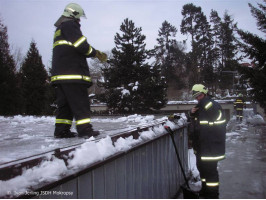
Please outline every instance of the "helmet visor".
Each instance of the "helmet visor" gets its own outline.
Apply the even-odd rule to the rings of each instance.
[[[86,19],[87,19],[87,18],[84,11],[83,11],[82,15],[79,17]]]
[[[202,92],[193,90],[192,93],[192,97],[195,98],[199,96]]]

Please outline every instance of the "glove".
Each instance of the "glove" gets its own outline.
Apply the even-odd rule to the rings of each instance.
[[[180,118],[180,116],[175,114],[171,115],[169,115],[168,118],[169,121],[176,123],[178,123],[178,122]]]
[[[100,60],[98,61],[105,62],[107,61],[107,55],[105,53],[101,52],[98,50],[96,50],[96,56],[94,57],[96,57]]]

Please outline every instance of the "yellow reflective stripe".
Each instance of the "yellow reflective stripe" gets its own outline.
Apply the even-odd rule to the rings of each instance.
[[[93,50],[91,46],[90,45],[89,50],[85,55],[90,55],[91,54]]]
[[[54,35],[54,39],[55,38],[61,35],[61,29],[60,29],[56,31]]]
[[[220,121],[216,121],[213,123],[217,125],[225,123],[227,121],[225,119]]]
[[[75,48],[76,47],[77,47],[87,39],[85,38],[87,37],[83,36],[81,37],[73,44]]]
[[[202,182],[206,182],[206,179],[204,178],[201,179]]]
[[[208,110],[213,104],[214,103],[210,102],[205,106],[205,110]]]
[[[219,182],[206,182],[206,185],[210,187],[214,187],[219,186]]]
[[[242,108],[238,108],[235,110],[244,110]]]
[[[217,119],[215,120],[219,121],[221,119],[222,115],[222,113],[220,109],[219,111],[219,115]]]
[[[203,156],[202,155],[201,160],[209,161],[213,161],[220,160],[225,158],[225,155],[221,155],[223,156],[209,157],[207,157]]]
[[[91,119],[89,118],[85,118],[87,119],[84,119],[76,121],[76,125],[80,125],[88,123],[92,122],[91,121]]]
[[[82,79],[86,81],[91,82],[91,78],[87,76],[83,76]]]
[[[56,41],[53,45],[53,48],[59,45],[67,45],[72,46],[74,45],[70,42],[65,40],[58,40],[60,41]]]
[[[55,76],[52,76],[51,79],[52,83],[53,81],[64,80],[84,80],[90,82],[91,82],[91,78],[89,76],[75,75],[59,75]]]
[[[72,120],[64,119],[56,119],[56,123],[59,124],[57,123],[64,124],[68,124],[72,125]]]
[[[222,124],[226,122],[226,120],[222,120],[220,121],[216,121],[212,122],[206,121],[200,121],[200,125],[208,125],[212,126],[213,125],[217,125]]]

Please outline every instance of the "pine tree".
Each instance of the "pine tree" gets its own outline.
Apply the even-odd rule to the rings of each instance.
[[[15,63],[13,57],[11,56],[8,41],[7,27],[3,25],[0,19],[0,96],[1,94],[0,103],[0,115],[13,115],[18,113],[19,111],[19,105],[18,101],[19,93],[17,82],[17,79],[15,71]]]
[[[246,31],[238,30],[238,33],[243,41],[241,45],[243,51],[249,59],[251,59],[254,66],[253,68],[245,67],[241,67],[240,69],[243,75],[244,75],[244,79],[248,80],[249,83],[252,89],[251,88],[250,92],[254,100],[258,102],[264,110],[265,114],[266,112],[266,65],[266,40],[256,35]],[[252,15],[256,18],[257,22],[258,29],[265,33],[266,31],[265,23],[266,21],[266,5],[258,4],[259,8],[254,7],[252,4],[248,4],[251,10]]]
[[[200,70],[200,76],[199,81],[203,83],[208,87],[212,86],[214,81],[213,66],[213,44],[210,26],[205,15],[202,12],[199,16],[198,23],[198,29],[195,38],[195,45],[196,43],[195,49],[197,53],[198,66]]]
[[[220,71],[221,77],[220,88],[224,89],[233,88],[234,88],[233,78],[232,77],[234,76],[233,72],[237,70],[238,64],[237,58],[236,57],[238,49],[237,43],[237,39],[235,38],[235,34],[237,27],[237,25],[232,18],[226,11],[224,15],[223,19],[220,25],[221,26],[220,31],[220,35],[219,37],[220,41],[219,46],[221,58],[221,64],[219,68],[219,73]],[[229,74],[227,73],[225,72],[229,72]]]
[[[203,83],[210,88],[213,87],[215,81],[214,70],[215,57],[214,44],[211,31],[211,27],[206,17],[202,11],[201,12],[201,7],[197,7],[192,4],[185,4],[182,11],[183,19],[181,25],[181,33],[186,34],[191,34],[191,39],[192,51],[188,54],[189,58],[187,63],[188,69],[190,71],[189,78],[190,82],[190,86],[194,84],[199,82]]]
[[[215,91],[218,86],[218,83],[220,71],[219,68],[221,65],[221,54],[219,46],[220,46],[220,38],[219,40],[221,29],[221,19],[218,14],[217,11],[213,10],[211,10],[210,16],[211,34],[212,41],[213,45],[211,57],[212,57],[213,69],[214,75],[213,73],[214,85],[214,89]]]
[[[184,70],[184,58],[185,56],[184,49],[181,44],[177,42],[175,38],[177,31],[176,27],[172,26],[171,24],[166,21],[162,22],[162,26],[159,30],[159,35],[158,33],[159,38],[157,38],[158,45],[154,48],[156,64],[160,65],[162,70],[162,75],[165,77],[168,87],[173,87],[176,89],[182,89],[184,86],[183,76]]]
[[[32,115],[42,115],[46,113],[45,108],[47,108],[48,98],[47,100],[48,84],[48,75],[42,62],[41,57],[34,41],[32,41],[26,57],[22,65],[20,72],[22,94],[23,110],[23,114]]]
[[[200,39],[198,37],[200,22],[202,15],[201,7],[198,7],[191,3],[190,4],[186,4],[184,5],[181,13],[182,13],[183,17],[180,27],[181,33],[186,35],[189,34],[191,35],[191,45],[192,49],[190,53],[188,54],[189,58],[187,67],[189,79],[189,88],[191,88],[195,83],[199,83],[202,79],[200,73],[200,62],[198,59],[200,58],[201,52],[200,48],[199,48],[196,40]]]
[[[160,75],[160,69],[156,66],[151,66],[144,62],[149,56],[149,51],[145,49],[145,36],[141,34],[142,29],[135,27],[134,22],[126,18],[120,27],[121,34],[117,33],[115,37],[115,43],[116,47],[112,50],[113,57],[110,61],[110,67],[103,70],[105,81],[103,84],[106,90],[106,96],[108,108],[112,111],[122,113],[145,112],[154,109],[159,109],[166,103],[165,94],[165,84]]]

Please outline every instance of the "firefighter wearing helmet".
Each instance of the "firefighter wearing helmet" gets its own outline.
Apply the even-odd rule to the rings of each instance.
[[[86,58],[97,58],[102,62],[107,62],[107,55],[92,47],[88,42],[86,37],[82,33],[80,29],[80,18],[82,17],[86,18],[84,11],[79,4],[69,3],[65,8],[61,17],[56,21],[55,25],[56,29],[54,35],[53,49],[51,77],[51,83],[55,86],[56,94],[57,113],[56,116],[54,137],[59,138],[75,137],[77,134],[70,131],[73,119],[75,119],[77,132],[79,137],[87,137],[99,135],[99,132],[93,130],[90,117],[90,107],[88,97],[88,89],[92,84],[89,69]]]
[[[236,112],[236,118],[237,122],[242,122],[243,118],[243,109],[246,108],[246,103],[244,99],[242,94],[240,93],[236,99],[234,103],[234,108]]]
[[[225,158],[225,145],[226,123],[222,109],[220,104],[210,98],[208,94],[208,89],[204,85],[200,84],[195,84],[192,88],[192,95],[199,103],[193,108],[191,110],[189,114],[192,128],[190,132],[190,138],[194,152],[196,156],[198,170],[199,170],[202,183],[202,188],[200,192],[200,196],[207,198],[219,198],[219,177],[217,169],[217,163]]]

